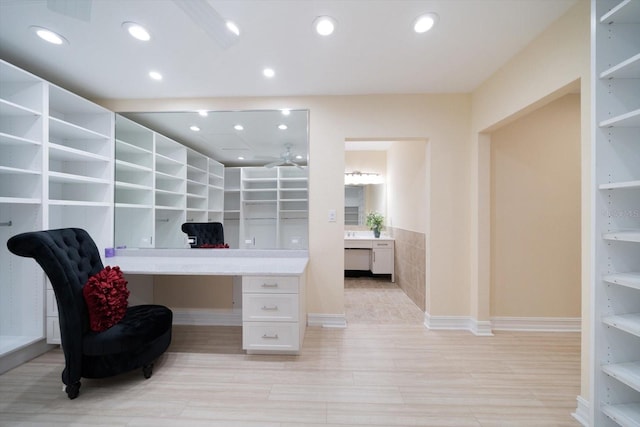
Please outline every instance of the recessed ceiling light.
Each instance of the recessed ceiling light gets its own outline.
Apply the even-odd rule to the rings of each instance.
[[[279,126],[278,124],[278,129],[282,130],[286,130],[288,128],[286,124],[280,124]]]
[[[204,110],[199,110],[198,113],[199,115],[204,117],[208,116],[208,111]]]
[[[122,27],[127,30],[130,35],[135,38],[142,41],[149,41],[151,37],[148,31],[141,25],[134,22],[123,22]]]
[[[158,72],[154,71],[150,71],[149,73],[149,77],[153,79],[158,81],[162,80],[162,75]]]
[[[437,14],[433,13],[427,13],[420,16],[415,20],[414,25],[414,31],[417,33],[424,33],[430,30],[434,26],[438,19]]]
[[[242,125],[238,124],[236,124],[235,126],[234,124],[234,129],[240,131],[244,129]]]
[[[327,16],[320,16],[315,19],[313,24],[315,29],[318,34],[323,36],[327,36],[333,33],[335,29],[336,22],[334,18]]]
[[[237,26],[234,22],[230,21],[227,21],[226,24],[227,29],[237,36],[239,36],[240,32],[239,28]]]
[[[58,45],[67,44],[69,43],[64,37],[51,30],[42,27],[36,26],[29,27],[42,39],[52,44]]]
[[[291,111],[289,110],[291,109],[282,109],[281,111],[283,115],[288,116],[289,116]]]
[[[298,160],[304,159],[303,158],[303,156],[301,155],[297,155],[294,157]]]
[[[246,159],[242,156],[238,156],[237,159],[239,160],[243,160]]]
[[[265,68],[263,71],[263,75],[266,77],[271,78],[275,76],[275,72],[273,69],[269,68]]]
[[[191,130],[195,132],[201,131],[200,130],[200,128],[198,126],[194,125],[192,125],[191,127],[190,125],[190,130]]]

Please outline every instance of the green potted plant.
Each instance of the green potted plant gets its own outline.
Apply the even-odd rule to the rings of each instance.
[[[375,238],[380,238],[380,233],[383,227],[384,216],[378,212],[369,212],[366,217],[366,225],[369,229],[373,230]]]

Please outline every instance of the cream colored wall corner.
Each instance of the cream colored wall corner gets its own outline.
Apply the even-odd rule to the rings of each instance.
[[[542,34],[473,92],[472,97],[471,148],[471,161],[470,166],[472,177],[470,223],[472,245],[470,262],[471,282],[471,314],[481,320],[488,320],[489,312],[488,268],[490,245],[486,214],[489,208],[488,191],[488,138],[487,133],[533,110],[578,88],[581,94],[581,168],[582,172],[581,193],[581,240],[582,340],[582,359],[581,396],[588,398],[590,383],[589,359],[590,317],[590,226],[590,177],[591,151],[590,128],[591,113],[590,102],[590,22],[589,1],[580,0],[577,4],[549,27]]]

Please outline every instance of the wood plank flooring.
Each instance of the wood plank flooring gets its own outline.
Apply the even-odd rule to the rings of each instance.
[[[580,335],[573,333],[497,333],[492,337],[477,337],[462,331],[431,331],[422,326],[420,310],[414,311],[394,284],[347,279],[345,285],[345,309],[349,326],[345,329],[309,327],[300,356],[275,356],[245,355],[241,349],[241,329],[237,327],[209,327],[175,326],[173,342],[168,352],[157,362],[151,379],[145,381],[139,371],[104,380],[83,379],[79,397],[71,402],[62,391],[60,379],[63,362],[61,350],[52,351],[0,376],[0,426],[182,426],[235,427],[454,426],[459,427],[518,426],[580,426],[570,415],[575,409],[580,379]]]

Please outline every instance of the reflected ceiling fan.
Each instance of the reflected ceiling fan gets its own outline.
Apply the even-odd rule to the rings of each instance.
[[[292,144],[285,144],[285,150],[280,157],[273,161],[264,165],[267,168],[271,168],[277,166],[295,166],[298,168],[302,169],[301,165],[294,161],[295,157],[291,151]]]

